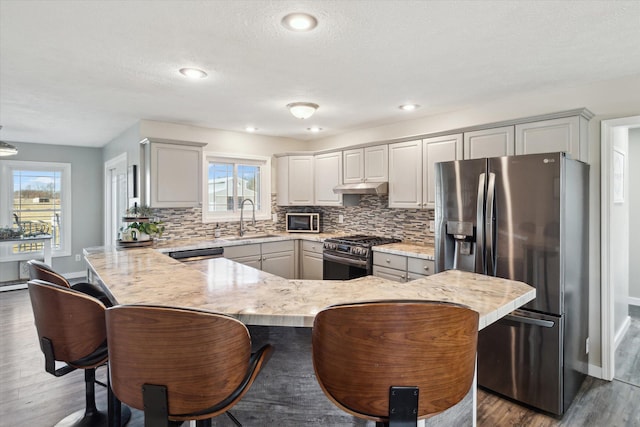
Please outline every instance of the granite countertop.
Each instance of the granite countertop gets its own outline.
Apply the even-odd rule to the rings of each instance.
[[[248,234],[242,238],[238,238],[238,236],[224,236],[214,239],[204,239],[200,238],[186,239],[159,240],[154,243],[153,247],[159,251],[165,253],[180,250],[185,250],[242,245],[260,243],[282,241],[294,239],[298,239],[321,242],[328,238],[343,235],[345,233],[296,233],[274,232],[272,233]]]
[[[393,299],[423,299],[455,302],[465,304],[480,313],[479,328],[484,327],[535,298],[535,289],[524,283],[459,271],[449,271],[406,283],[399,283],[372,276],[343,281],[303,280],[287,280],[223,258],[218,258],[188,263],[181,263],[151,248],[120,250],[110,248],[85,250],[85,257],[95,278],[107,287],[120,304],[140,303],[201,308],[232,315],[248,325],[311,327],[316,313],[325,307],[333,304],[362,301]]]
[[[433,246],[414,243],[409,243],[402,242],[398,243],[394,243],[375,246],[372,248],[374,252],[388,253],[393,254],[413,257],[430,260],[435,260],[435,251]]]

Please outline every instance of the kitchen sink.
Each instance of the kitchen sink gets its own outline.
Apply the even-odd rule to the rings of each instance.
[[[249,234],[242,236],[238,236],[224,237],[220,239],[223,240],[234,241],[241,240],[247,240],[260,239],[277,237],[281,237],[280,235],[274,234]]]

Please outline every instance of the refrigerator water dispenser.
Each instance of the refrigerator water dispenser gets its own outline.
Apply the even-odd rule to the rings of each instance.
[[[453,260],[452,268],[467,271],[475,271],[475,255],[476,247],[473,222],[447,221],[446,226],[446,232],[447,240],[453,241],[453,252],[452,256]],[[451,256],[447,253],[447,257]],[[450,247],[451,245],[446,245]]]

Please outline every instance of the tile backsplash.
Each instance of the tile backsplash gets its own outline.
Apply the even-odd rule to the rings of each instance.
[[[357,206],[339,207],[309,206],[305,207],[285,207],[276,205],[276,197],[272,194],[272,213],[276,213],[279,221],[257,221],[256,226],[252,226],[250,221],[245,222],[247,234],[285,231],[285,213],[290,212],[320,212],[322,231],[334,233],[365,234],[394,237],[407,242],[432,245],[434,241],[434,234],[428,230],[429,221],[434,219],[434,209],[389,209],[387,196],[362,195]],[[155,209],[155,215],[166,224],[163,238],[171,239],[178,238],[213,238],[215,223],[203,224],[201,207],[192,208],[171,208]],[[237,235],[239,230],[239,222],[219,222],[222,236]],[[339,223],[339,216],[343,216],[343,222]]]

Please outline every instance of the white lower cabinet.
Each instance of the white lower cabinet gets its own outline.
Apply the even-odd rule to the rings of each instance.
[[[295,242],[291,240],[289,241],[282,241],[278,242],[262,243],[262,270],[269,273],[288,279],[296,279],[295,256]]]
[[[296,275],[295,241],[281,241],[279,242],[273,242],[241,245],[225,247],[224,252],[225,258],[229,259],[278,276],[289,279],[294,279]]]
[[[323,257],[322,259],[323,246],[321,242],[309,241],[302,240],[301,245],[302,243],[301,264],[301,271],[300,278],[304,280],[323,280]]]
[[[434,273],[434,261],[425,259],[378,252],[374,252],[373,265],[373,275],[379,277],[398,282],[406,282],[426,277]]]

